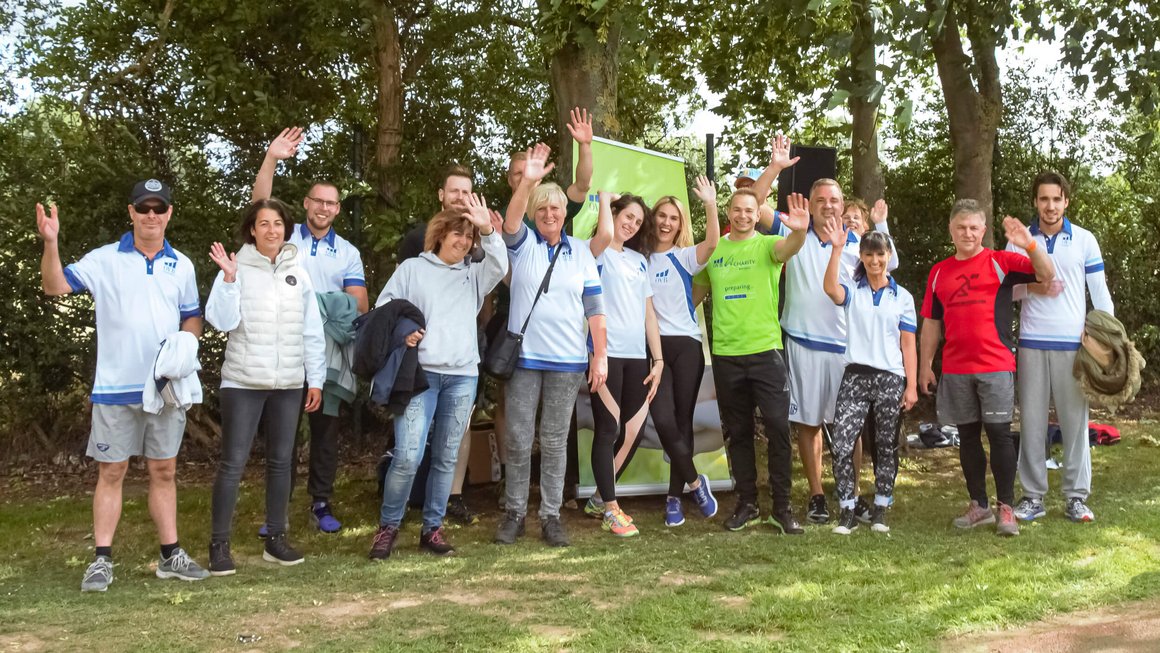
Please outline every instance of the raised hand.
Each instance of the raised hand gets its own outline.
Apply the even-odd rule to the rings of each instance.
[[[503,216],[497,211],[489,209],[489,217],[493,230],[500,232],[503,226]]]
[[[466,216],[471,223],[476,227],[483,230],[491,223],[491,217],[484,198],[479,194],[468,194],[466,199],[467,211]]]
[[[693,190],[695,195],[706,205],[712,205],[716,203],[717,195],[715,186],[705,175],[701,175],[696,178]]]
[[[217,264],[224,274],[224,281],[227,283],[233,283],[236,278],[237,269],[236,254],[231,253],[227,253],[223,245],[219,242],[214,242],[211,246],[209,255],[212,261]]]
[[[533,147],[528,149],[524,172],[524,179],[531,182],[540,182],[554,167],[555,163],[547,163],[551,153],[550,149],[545,143],[538,143]]]
[[[57,208],[55,204],[50,205],[50,213],[46,216],[44,208],[42,204],[36,203],[36,211],[38,232],[41,238],[47,243],[52,244],[57,242],[59,234],[59,224]]]
[[[567,127],[573,139],[580,144],[590,144],[593,139],[593,135],[592,118],[587,109],[577,107],[570,110],[570,120]]]
[[[1020,248],[1027,250],[1032,247],[1034,239],[1029,230],[1021,221],[1016,218],[1010,216],[1006,216],[1003,221],[1003,225],[1008,241]]]
[[[870,214],[871,219],[874,224],[881,224],[887,222],[888,208],[888,204],[882,199],[878,199],[871,209]]]
[[[809,227],[809,218],[808,201],[804,196],[799,193],[793,193],[787,197],[788,214],[783,214],[782,223],[788,227],[791,231],[803,231]]]
[[[796,157],[790,158],[791,143],[789,138],[780,133],[771,138],[770,145],[771,153],[770,166],[782,169],[792,166],[797,163],[800,157]]]
[[[827,219],[825,223],[825,228],[828,242],[835,248],[844,248],[847,238],[847,234],[843,227],[841,219],[837,215]]]
[[[302,129],[298,127],[292,127],[283,130],[271,143],[267,150],[267,156],[279,160],[290,158],[296,155],[298,147],[304,138]]]

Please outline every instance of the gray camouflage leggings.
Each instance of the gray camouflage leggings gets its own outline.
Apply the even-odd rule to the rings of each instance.
[[[875,445],[877,455],[876,476],[876,494],[884,499],[892,496],[898,464],[896,435],[901,411],[901,401],[906,385],[905,378],[896,374],[863,366],[848,366],[838,392],[835,425],[832,446],[833,471],[839,501],[854,503],[856,483],[853,460],[854,447],[871,410],[875,423]]]

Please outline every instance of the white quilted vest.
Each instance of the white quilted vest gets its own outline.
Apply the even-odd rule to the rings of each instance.
[[[244,386],[257,389],[286,389],[303,387],[305,378],[303,329],[305,317],[302,284],[307,271],[298,265],[297,247],[286,242],[273,264],[251,244],[245,244],[237,254],[238,271],[237,276],[241,319],[238,327],[229,334],[221,377]]]

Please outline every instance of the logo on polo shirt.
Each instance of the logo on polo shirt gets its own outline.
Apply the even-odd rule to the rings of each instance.
[[[286,283],[291,286],[293,286],[297,285],[297,281],[296,277],[292,275],[288,275],[286,278]]]
[[[173,260],[167,260],[163,262],[162,269],[168,274],[172,275],[176,274],[177,268],[177,261]]]
[[[669,274],[669,270],[664,270],[656,273],[655,278],[658,282],[666,282]]]
[[[338,253],[335,247],[328,246],[326,249],[326,255],[331,258],[337,258]]]

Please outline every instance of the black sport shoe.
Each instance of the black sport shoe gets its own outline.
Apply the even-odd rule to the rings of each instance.
[[[286,539],[286,533],[272,533],[266,538],[263,554],[263,559],[267,561],[276,563],[283,566],[290,566],[299,564],[304,561],[303,555],[290,546]]]
[[[479,523],[480,519],[479,515],[471,510],[466,504],[461,494],[450,497],[446,509],[446,516],[452,520],[464,526],[470,526]]]
[[[568,538],[562,523],[559,517],[549,516],[541,519],[541,532],[542,538],[548,546],[557,547],[565,547],[570,546],[570,542]]]
[[[838,522],[836,526],[832,529],[833,534],[848,535],[858,528],[858,521],[852,508],[847,508],[841,510]]]
[[[437,556],[444,556],[453,555],[455,551],[454,547],[445,539],[442,526],[440,528],[421,534],[419,545],[420,549],[425,550]]]
[[[770,523],[784,534],[793,535],[799,535],[804,534],[804,530],[794,515],[791,508],[787,507],[782,510],[774,510],[770,518]]]
[[[399,533],[398,527],[392,526],[380,526],[376,531],[374,536],[369,554],[370,560],[384,560],[389,558],[392,552]]]
[[[726,530],[736,532],[750,526],[754,526],[760,523],[760,511],[757,505],[743,501],[739,501],[731,516],[724,521],[723,526]]]
[[[871,522],[872,516],[871,504],[863,497],[859,496],[857,499],[854,509],[854,513],[857,520],[862,523],[867,524]]]
[[[819,524],[824,524],[828,522],[830,517],[824,495],[818,494],[810,497],[806,514],[807,520],[812,523]]]
[[[882,506],[875,504],[872,510],[871,519],[871,529],[873,532],[888,533],[890,529],[886,522],[887,506]]]
[[[209,552],[209,571],[212,576],[224,576],[236,574],[236,568],[230,552],[230,545],[229,541],[214,541],[210,543]]]
[[[496,534],[493,541],[498,544],[510,545],[515,543],[518,537],[524,535],[525,531],[525,517],[513,511],[506,511],[497,528]]]

